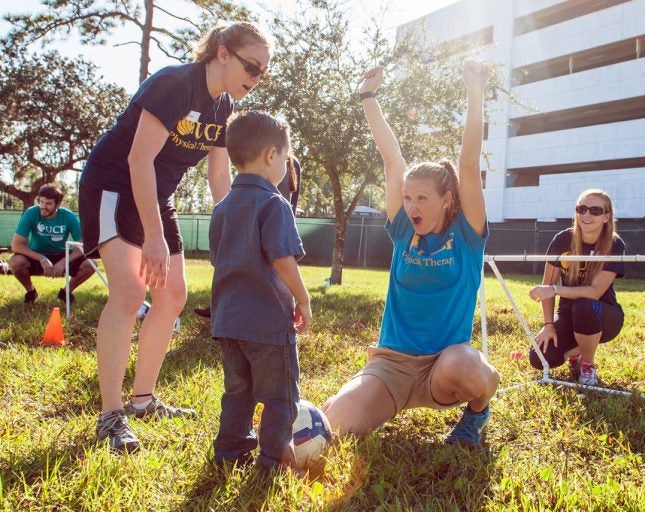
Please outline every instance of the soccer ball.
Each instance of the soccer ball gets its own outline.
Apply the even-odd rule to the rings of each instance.
[[[321,456],[331,442],[332,438],[331,428],[328,420],[324,413],[317,407],[309,401],[301,399],[299,403],[299,409],[297,417],[293,425],[293,442],[296,461],[296,467],[302,469],[306,468],[312,463],[318,462]]]

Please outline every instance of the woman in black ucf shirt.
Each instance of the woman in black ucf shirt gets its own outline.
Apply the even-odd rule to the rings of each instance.
[[[86,255],[101,255],[109,283],[109,297],[100,318],[97,331],[97,359],[102,408],[97,424],[97,439],[108,439],[112,451],[131,452],[139,449],[139,441],[130,428],[127,418],[195,416],[195,410],[168,406],[153,395],[157,379],[170,339],[175,319],[183,308],[186,298],[183,245],[172,197],[187,169],[206,158],[210,188],[215,202],[223,198],[230,189],[229,159],[225,144],[226,123],[234,104],[253,90],[266,75],[273,50],[268,37],[254,23],[239,22],[213,29],[195,49],[195,62],[163,68],[143,82],[126,109],[93,149],[88,159],[80,181],[79,208]],[[131,399],[124,404],[121,395],[137,310],[146,296],[146,287],[150,290],[152,306],[140,328],[137,360]]]
[[[607,342],[615,338],[622,328],[624,316],[613,287],[614,280],[625,275],[623,262],[571,261],[546,262],[542,285],[534,287],[529,293],[531,298],[542,303],[544,324],[535,339],[550,367],[561,366],[567,357],[571,376],[582,385],[594,385],[598,383],[594,358],[599,343]],[[626,245],[616,232],[611,198],[604,190],[590,189],[583,192],[577,201],[573,226],[557,234],[552,241],[547,251],[547,255],[624,255]],[[532,347],[528,357],[534,368],[542,369],[542,363]],[[559,307],[554,317],[555,295],[560,295]]]

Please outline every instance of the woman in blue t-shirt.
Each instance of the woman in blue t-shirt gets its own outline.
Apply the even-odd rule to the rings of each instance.
[[[417,407],[443,409],[466,403],[462,418],[446,439],[447,443],[480,445],[482,431],[489,418],[489,401],[497,390],[499,374],[470,343],[477,292],[481,279],[484,246],[488,233],[484,199],[479,166],[483,132],[483,95],[489,75],[489,68],[481,63],[466,62],[463,73],[467,91],[468,109],[459,162],[459,175],[449,162],[416,164],[408,172],[397,140],[381,111],[375,93],[383,80],[383,68],[379,67],[367,73],[360,89],[365,113],[376,144],[384,160],[386,209],[388,218],[386,229],[394,245],[388,290],[378,346],[368,348],[368,364],[323,406],[333,428],[340,433],[364,434],[392,418],[401,410]]]
[[[272,51],[268,37],[254,24],[243,22],[212,30],[196,47],[194,63],[166,67],[145,80],[115,124],[98,142],[91,152],[81,178],[79,205],[85,251],[89,255],[100,254],[109,280],[109,297],[100,317],[97,334],[98,375],[102,401],[102,411],[97,424],[98,440],[108,439],[111,450],[120,452],[137,450],[140,443],[131,430],[126,417],[194,416],[196,411],[167,406],[152,395],[175,322],[186,301],[183,245],[172,197],[186,170],[207,158],[209,186],[216,203],[230,190],[229,158],[225,145],[226,122],[233,109],[233,101],[242,99],[257,86],[267,73]],[[145,299],[147,286],[150,290],[152,305],[141,326],[138,345],[138,356],[131,399],[124,404],[121,397],[123,382],[137,310]]]
[[[624,264],[620,262],[555,261],[546,263],[542,285],[533,288],[529,293],[531,298],[542,303],[544,323],[535,340],[550,368],[562,365],[567,357],[571,377],[582,385],[594,385],[598,383],[594,359],[597,346],[613,339],[620,333],[625,315],[617,301],[613,285],[614,279],[624,276]],[[572,227],[556,234],[547,251],[547,255],[595,255],[625,255],[625,244],[616,232],[611,198],[604,190],[587,189],[577,199]],[[530,363],[536,368],[542,369],[542,362],[532,347],[529,354]],[[556,294],[560,296],[556,317],[554,311]],[[558,284],[562,278],[562,285]]]

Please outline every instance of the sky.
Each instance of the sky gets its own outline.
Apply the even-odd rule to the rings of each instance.
[[[133,93],[138,85],[139,52],[137,46],[122,43],[138,39],[137,32],[120,29],[110,36],[108,46],[81,45],[73,36],[51,46],[67,57],[83,56],[97,65],[105,80],[123,86],[129,93]],[[383,26],[388,32],[389,37],[394,38],[396,27],[455,2],[457,0],[433,0],[422,2],[415,0],[345,0],[346,5],[358,27],[365,25],[370,15],[382,12],[383,6],[387,5],[387,13]],[[39,0],[0,0],[0,14],[38,12],[43,10]],[[239,0],[240,4],[244,5],[253,12],[262,14],[262,5],[272,10],[279,8],[284,12],[297,3],[297,0]],[[190,2],[183,0],[161,0],[163,6],[174,12],[190,16]],[[168,64],[175,63],[159,53],[153,53],[149,71],[153,72]],[[6,22],[0,20],[0,33],[4,33],[10,28]]]

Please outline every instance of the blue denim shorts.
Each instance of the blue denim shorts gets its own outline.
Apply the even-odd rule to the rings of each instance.
[[[264,403],[260,427],[258,464],[266,468],[271,468],[280,464],[285,446],[292,440],[292,426],[297,414],[299,398],[299,368],[297,346],[285,340],[284,345],[274,345],[224,338],[217,338],[220,344],[223,364],[225,391],[221,400],[220,429],[214,440],[215,463],[220,463],[226,460],[248,460],[251,452],[259,445],[253,425],[253,415],[257,403]]]

